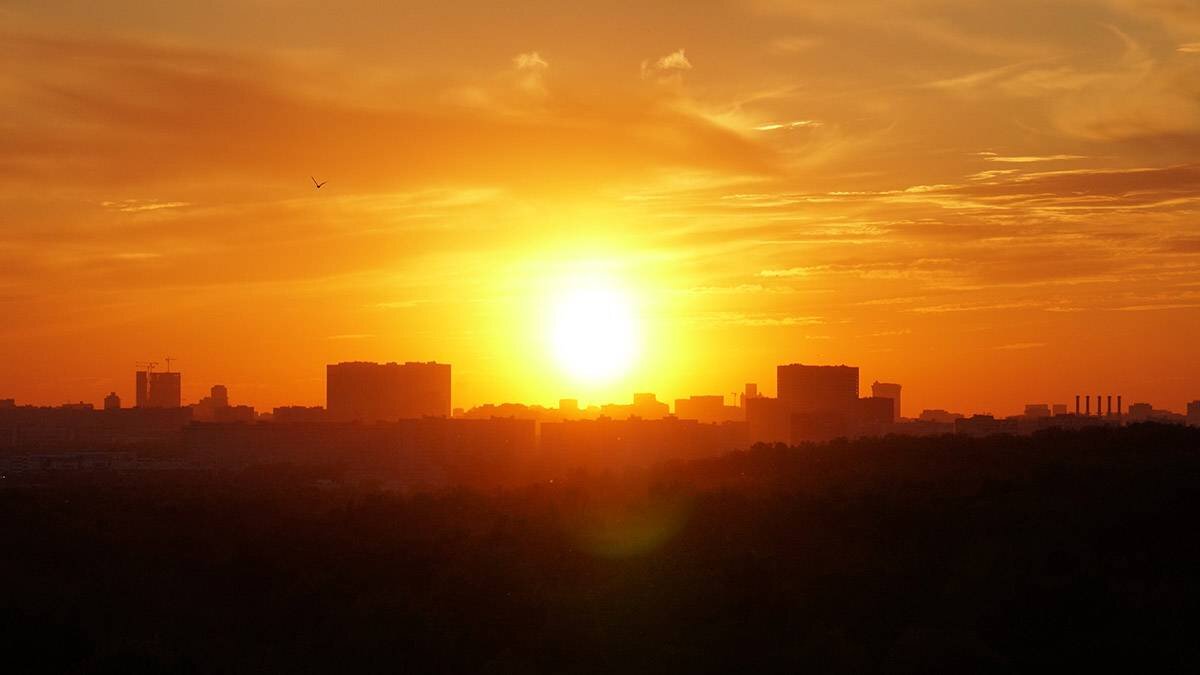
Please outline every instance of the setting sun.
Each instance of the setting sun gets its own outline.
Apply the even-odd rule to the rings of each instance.
[[[557,299],[552,309],[550,338],[556,361],[561,369],[574,379],[593,383],[609,381],[623,375],[629,370],[637,356],[638,340],[637,322],[632,302],[625,293],[613,287],[592,286],[565,290]]]

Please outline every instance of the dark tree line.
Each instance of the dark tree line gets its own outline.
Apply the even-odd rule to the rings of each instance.
[[[489,494],[461,492],[407,496],[316,489],[302,472],[279,467],[219,476],[162,478],[128,483],[65,480],[0,488],[0,646],[12,672],[822,672],[1003,672],[1121,666],[1194,671],[1200,653],[1190,627],[1200,600],[1200,545],[1195,534],[1200,504],[1200,431],[1144,425],[1020,438],[893,438],[798,447],[763,447],[710,460],[661,467],[649,475],[595,476]]]

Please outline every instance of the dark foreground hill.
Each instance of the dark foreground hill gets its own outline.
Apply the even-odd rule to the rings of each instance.
[[[797,448],[766,448],[661,469],[652,475],[592,477],[492,495],[453,493],[405,497],[318,489],[285,468],[117,485],[60,482],[0,489],[0,647],[9,672],[955,672],[1028,672],[1045,668],[1137,667],[1195,672],[1200,652],[1191,629],[1200,601],[1200,432],[1146,425],[1019,438],[888,439]]]

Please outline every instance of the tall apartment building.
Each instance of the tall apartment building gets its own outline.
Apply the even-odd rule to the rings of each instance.
[[[451,368],[449,364],[409,362],[402,364],[394,363],[345,362],[327,365],[327,418],[331,421],[390,421],[428,417],[449,417],[451,413]]]

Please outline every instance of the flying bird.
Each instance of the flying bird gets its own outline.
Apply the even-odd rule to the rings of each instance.
[[[311,178],[317,190],[324,186],[327,182],[328,181],[317,182],[315,178],[316,177],[314,177],[310,175],[310,180]]]

